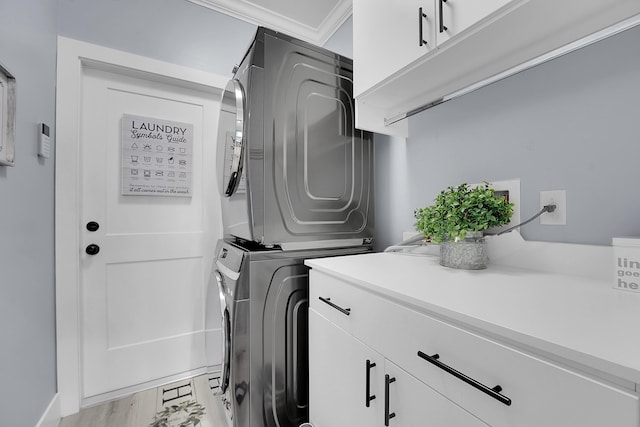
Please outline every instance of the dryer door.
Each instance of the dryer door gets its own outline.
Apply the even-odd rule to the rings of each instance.
[[[251,240],[252,236],[252,226],[249,222],[249,213],[251,209],[249,205],[249,192],[247,188],[246,152],[248,143],[246,130],[248,114],[245,93],[245,85],[237,78],[229,81],[223,93],[218,126],[217,156],[218,188],[221,199],[222,217],[225,236],[232,235]]]

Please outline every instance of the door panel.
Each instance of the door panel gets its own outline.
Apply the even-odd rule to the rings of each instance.
[[[101,249],[95,255],[81,254],[81,299],[83,399],[198,369],[206,365],[204,311],[205,292],[210,271],[216,239],[221,237],[218,197],[215,186],[215,144],[204,144],[215,139],[220,95],[203,93],[166,82],[143,79],[86,67],[83,71],[82,86],[80,180],[81,184],[80,229],[81,248],[93,243]],[[122,160],[122,115],[132,115],[166,121],[185,123],[193,126],[191,198],[148,195],[122,195],[123,173],[129,172]],[[84,226],[90,221],[98,222],[99,228],[92,232]],[[153,172],[153,161],[149,167]]]
[[[200,287],[185,285],[191,283],[196,284],[200,282],[200,277],[203,267],[201,258],[187,258],[162,261],[155,260],[132,263],[108,263],[106,272],[107,280],[106,314],[107,324],[107,347],[110,352],[120,347],[135,345],[146,340],[160,339],[190,333],[201,328],[198,320],[194,323],[193,313],[198,311],[201,296]],[[171,295],[171,298],[158,298],[154,304],[149,304],[149,297],[158,294]]]
[[[314,310],[309,309],[309,363],[311,368],[309,372],[309,421],[317,427],[383,426],[384,392],[384,358],[369,348]],[[368,390],[366,381],[367,371],[370,379]],[[367,367],[367,359],[371,365]]]

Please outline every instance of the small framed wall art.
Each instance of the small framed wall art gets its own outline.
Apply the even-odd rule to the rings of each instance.
[[[0,64],[0,157],[0,166],[13,166],[15,151],[14,145],[15,141],[16,109],[16,81],[12,74],[7,71],[7,69]]]

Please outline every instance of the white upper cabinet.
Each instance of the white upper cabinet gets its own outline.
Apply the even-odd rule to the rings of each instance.
[[[437,28],[436,32],[437,36],[437,44],[441,45],[452,37],[454,37],[499,9],[515,0],[485,0],[481,1],[473,0],[435,0],[437,13]]]
[[[429,106],[450,98],[455,93],[512,69],[621,22],[640,13],[640,0],[564,0],[560,2],[552,0],[397,0],[353,0],[354,46],[354,95],[356,99],[356,126],[361,129],[392,135],[407,136],[408,130],[406,117]]]
[[[435,47],[436,27],[436,12],[434,0],[355,0],[353,17],[354,37],[354,72],[357,77],[354,81],[354,94],[356,98],[364,91],[400,69],[406,64],[410,63],[424,55]]]

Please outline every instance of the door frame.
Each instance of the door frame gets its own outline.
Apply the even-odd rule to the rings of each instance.
[[[80,119],[83,67],[90,67],[160,82],[166,82],[183,87],[221,95],[229,78],[219,75],[128,53],[59,36],[57,58],[56,136],[55,159],[55,251],[57,378],[61,417],[79,412],[82,397],[81,382],[81,338],[80,271],[79,255],[81,251],[79,230],[80,190],[79,168],[80,136]]]

